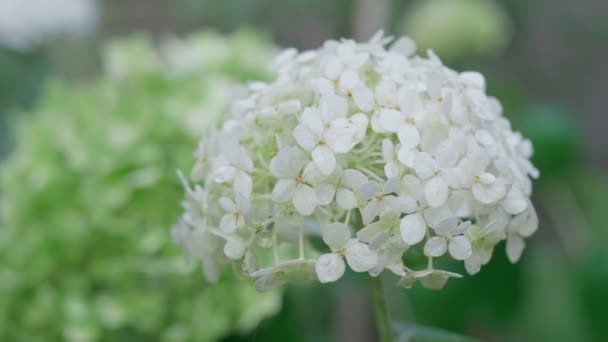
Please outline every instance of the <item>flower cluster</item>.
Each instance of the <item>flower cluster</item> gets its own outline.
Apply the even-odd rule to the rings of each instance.
[[[56,79],[51,80],[33,112],[21,115],[14,129],[14,150],[0,164],[0,296],[0,341],[32,341],[43,340],[80,341],[120,340],[216,341],[229,334],[249,332],[263,319],[277,312],[281,304],[281,292],[259,293],[250,285],[226,271],[215,286],[202,285],[198,265],[185,262],[178,247],[168,238],[167,229],[179,214],[179,207],[165,204],[180,201],[182,193],[178,179],[173,176],[175,169],[187,166],[191,158],[190,148],[207,126],[213,125],[219,118],[199,115],[204,112],[221,114],[230,102],[232,87],[253,77],[266,77],[270,74],[263,63],[273,54],[273,46],[256,34],[241,31],[228,37],[206,31],[161,45],[160,50],[144,37],[115,40],[105,52],[104,64],[109,67],[97,80],[76,84]],[[168,58],[178,58],[184,54],[190,56],[189,73],[180,73]],[[199,48],[211,45],[215,48],[203,51]],[[244,55],[250,60],[241,64]]]
[[[186,191],[185,212],[173,231],[174,238],[192,257],[201,260],[206,278],[216,280],[222,262],[231,262],[245,275],[255,278],[258,290],[266,290],[292,281],[317,280],[324,283],[335,281],[343,275],[347,264],[354,272],[367,272],[374,277],[387,270],[401,277],[400,284],[407,287],[417,281],[430,288],[441,288],[448,278],[459,274],[438,269],[434,260],[444,256],[464,263],[469,274],[477,273],[490,259],[495,246],[506,238],[509,260],[516,262],[524,249],[524,239],[537,229],[537,217],[529,198],[532,190],[531,179],[539,175],[529,160],[533,150],[530,142],[512,130],[497,100],[486,95],[484,77],[476,72],[457,72],[445,67],[431,50],[426,57],[414,56],[415,44],[410,38],[400,38],[386,48],[392,40],[379,33],[366,43],[357,43],[351,40],[328,41],[320,49],[299,53],[290,48],[278,56],[274,64],[278,77],[271,83],[252,83],[249,95],[233,103],[229,116],[222,126],[202,139],[195,154],[196,160],[190,175],[193,185],[180,173]],[[426,257],[425,268],[416,267],[408,254],[417,249]]]
[[[63,35],[77,36],[90,32],[98,19],[98,5],[96,0],[57,0],[53,1],[39,0],[3,0],[0,4],[0,44],[12,49],[23,51],[31,50],[42,45],[48,40]]]

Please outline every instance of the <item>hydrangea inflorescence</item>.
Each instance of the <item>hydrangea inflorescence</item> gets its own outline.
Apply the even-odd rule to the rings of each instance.
[[[436,258],[449,255],[453,260],[464,261],[467,272],[474,275],[490,260],[494,246],[507,239],[507,254],[512,262],[518,261],[524,247],[524,239],[532,234],[538,226],[536,213],[529,199],[532,188],[530,177],[538,177],[538,172],[529,160],[533,150],[530,142],[512,130],[497,99],[486,96],[484,77],[476,72],[457,72],[445,67],[431,50],[426,58],[414,56],[415,44],[410,38],[400,38],[387,48],[392,39],[379,33],[366,43],[357,43],[351,40],[328,41],[320,49],[300,53],[290,48],[277,57],[275,63],[277,78],[271,83],[252,83],[248,97],[234,102],[229,116],[221,128],[203,137],[195,154],[196,161],[191,173],[192,185],[180,174],[186,190],[185,212],[173,231],[174,238],[193,257],[200,260],[208,280],[216,279],[221,262],[233,262],[243,274],[255,278],[258,290],[267,290],[292,281],[317,280],[324,283],[338,280],[345,273],[346,263],[354,271],[377,276],[386,269],[401,277],[399,284],[408,287],[418,280],[427,288],[441,288],[449,277],[460,277],[455,273],[437,269]],[[420,249],[428,261],[423,269],[410,263],[408,250]]]
[[[215,286],[203,286],[196,266],[185,263],[177,246],[168,239],[167,228],[180,213],[178,207],[165,205],[180,201],[182,194],[179,181],[172,175],[175,169],[188,165],[191,158],[190,147],[209,126],[213,126],[230,101],[233,88],[241,82],[271,76],[265,65],[275,49],[263,36],[245,30],[226,37],[208,30],[185,37],[160,41],[158,48],[146,37],[135,37],[111,42],[104,50],[104,73],[94,80],[75,84],[53,77],[33,112],[21,115],[13,127],[15,134],[14,150],[0,166],[0,341],[204,341],[216,341],[227,335],[249,332],[262,320],[276,313],[281,305],[281,292],[258,293],[251,285],[225,272]]]

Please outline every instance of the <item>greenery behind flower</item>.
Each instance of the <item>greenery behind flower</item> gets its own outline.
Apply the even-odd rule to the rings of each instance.
[[[279,293],[258,294],[251,285],[226,275],[216,286],[206,286],[196,263],[186,264],[169,237],[169,228],[180,212],[173,204],[182,199],[182,191],[175,176],[175,169],[189,167],[192,147],[204,131],[218,120],[236,82],[264,78],[268,74],[263,65],[273,50],[264,39],[247,32],[238,33],[227,39],[209,32],[197,34],[185,40],[178,39],[166,40],[157,49],[143,37],[112,43],[105,51],[106,73],[96,82],[77,85],[54,79],[48,84],[39,107],[14,124],[17,140],[12,154],[0,167],[0,279],[0,340],[10,341],[59,340],[76,341],[99,340],[127,340],[210,341],[235,331],[245,332],[256,326],[259,321],[277,311],[280,304]]]
[[[442,0],[426,0],[414,2],[413,6],[407,11],[402,23],[402,31],[416,40],[421,50],[432,49],[440,56],[450,59],[468,57],[482,57],[495,55],[502,51],[510,41],[512,28],[507,13],[500,4],[492,0],[464,0],[460,1]]]

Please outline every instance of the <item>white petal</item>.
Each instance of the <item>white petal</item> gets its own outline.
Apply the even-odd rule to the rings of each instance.
[[[365,226],[355,234],[358,240],[368,243],[377,240],[378,236],[385,232],[382,226],[379,222],[375,222]]]
[[[404,117],[402,113],[394,109],[383,109],[379,111],[378,116],[379,122],[381,126],[385,131],[392,132],[397,132],[398,128],[403,125]]]
[[[303,112],[300,118],[300,122],[303,127],[308,129],[312,135],[319,135],[323,130],[324,123],[321,119],[321,114],[320,110],[314,107],[307,107]]]
[[[417,174],[421,179],[426,179],[432,176],[435,170],[435,162],[432,156],[425,152],[420,152],[415,155],[414,167]]]
[[[248,199],[239,193],[235,193],[235,200],[236,208],[239,210],[237,211],[244,214],[248,212],[250,208],[250,203]]]
[[[528,201],[522,191],[517,187],[513,186],[507,194],[501,204],[504,210],[513,215],[516,215],[524,211],[528,206]]]
[[[373,109],[374,105],[374,98],[373,94],[370,89],[361,85],[353,88],[352,94],[353,100],[357,106],[361,111],[367,112]]]
[[[426,81],[426,85],[428,94],[434,99],[438,99],[441,95],[441,91],[443,82],[441,75],[437,72],[430,72],[427,74]]]
[[[439,290],[443,288],[447,282],[449,278],[449,276],[441,273],[437,273],[435,272],[421,279],[420,281],[423,286],[424,287],[433,290]]]
[[[436,208],[442,206],[447,200],[449,191],[447,183],[439,176],[435,176],[426,182],[424,189],[425,193],[425,197],[428,203],[431,207]]]
[[[223,210],[229,213],[235,213],[237,212],[237,208],[235,203],[229,198],[225,196],[221,196],[219,200],[219,203]]]
[[[211,283],[216,283],[219,279],[220,270],[217,264],[214,260],[209,258],[206,258],[202,260],[202,265],[203,273],[207,281]]]
[[[465,221],[463,222],[458,224],[456,228],[452,230],[452,235],[460,234],[464,234],[472,225],[471,221]]]
[[[399,90],[398,95],[398,101],[400,109],[404,114],[409,116],[416,117],[418,116],[422,106],[418,92],[416,90],[406,86],[402,86]]]
[[[247,173],[243,172],[238,172],[235,177],[233,187],[235,193],[240,194],[248,199],[250,197],[252,190],[252,179]]]
[[[244,256],[246,247],[242,242],[236,239],[231,239],[233,240],[228,240],[224,246],[224,254],[229,258],[233,260],[237,260],[242,258]]]
[[[321,94],[331,93],[335,91],[334,83],[330,80],[322,77],[317,79],[310,82],[314,90]]]
[[[358,73],[352,70],[345,70],[340,77],[339,81],[339,85],[341,89],[349,90],[353,89],[356,85],[360,83],[360,79],[359,78]]]
[[[425,209],[423,213],[425,222],[427,223],[430,228],[436,229],[442,221],[443,221],[455,215],[448,206],[444,206],[437,208],[429,208]]]
[[[464,236],[460,235],[460,236],[453,237],[449,244],[449,252],[452,257],[457,260],[465,260],[470,257],[472,253],[472,249],[470,241]]]
[[[418,208],[418,205],[416,200],[412,196],[405,194],[401,195],[400,195],[396,198],[397,210],[401,213],[407,213],[407,214],[415,212]]]
[[[325,254],[320,256],[317,260],[315,264],[315,270],[318,278],[321,283],[333,282],[337,280],[342,277],[345,271],[345,264],[343,258],[335,254]]]
[[[492,184],[496,181],[496,177],[493,174],[485,172],[479,175],[479,181],[484,184]]]
[[[244,226],[245,222],[245,217],[243,215],[237,214],[239,215],[235,215],[236,219],[236,227],[239,228]]]
[[[354,194],[351,190],[343,188],[341,188],[337,190],[336,197],[336,201],[337,203],[341,208],[345,210],[349,210],[353,209],[357,207],[357,202],[356,198]]]
[[[499,179],[493,183],[488,185],[480,183],[475,183],[473,186],[473,194],[475,198],[482,203],[486,204],[490,204],[494,203],[498,201],[504,197],[506,193],[506,186],[503,181]]]
[[[410,168],[414,168],[416,155],[417,154],[415,150],[402,147],[400,147],[397,157],[400,162],[404,165]]]
[[[364,224],[368,224],[378,215],[379,209],[379,204],[377,200],[373,199],[360,211],[362,217],[362,221]]]
[[[300,172],[307,162],[307,156],[297,147],[288,146],[281,149],[275,157],[270,161],[270,171],[275,177],[284,178],[295,178]]]
[[[334,185],[326,183],[322,183],[320,184],[319,184],[314,187],[317,200],[318,205],[328,205],[333,200],[336,189]]]
[[[242,170],[246,172],[252,172],[253,170],[253,161],[249,153],[245,148],[241,147],[239,150],[238,161],[234,164],[236,165]]]
[[[351,239],[348,243],[345,249],[345,257],[349,266],[353,271],[358,272],[366,272],[375,267],[378,261],[378,257],[376,253],[370,249],[368,245],[360,242],[355,239]]]
[[[305,150],[310,151],[317,145],[318,139],[308,128],[301,124],[294,128],[292,133],[297,143]]]
[[[375,94],[376,102],[383,106],[390,107],[394,107],[396,103],[397,95],[397,88],[394,82],[383,80],[381,80],[378,84],[375,89]]]
[[[393,143],[392,143],[390,139],[383,139],[382,144],[382,154],[385,161],[387,161],[393,159],[394,155],[395,147]]]
[[[339,59],[335,56],[330,56],[324,61],[323,66],[323,75],[329,79],[332,80],[337,80],[342,71],[343,67],[343,66]]]
[[[442,178],[450,187],[455,188],[460,188],[465,187],[466,181],[466,176],[464,172],[461,168],[455,167],[451,167],[449,168],[443,169]]]
[[[369,121],[368,117],[362,113],[357,113],[348,118],[354,127],[353,136],[354,145],[355,145],[362,141],[365,137]]]
[[[521,213],[513,217],[513,219],[509,222],[508,227],[509,231],[514,232],[523,237],[527,237],[533,234],[537,230],[538,226],[538,217],[534,208],[531,204],[528,204],[528,209]]]
[[[278,112],[284,114],[294,114],[300,111],[301,107],[301,104],[299,100],[295,99],[285,101],[281,102],[278,106]]]
[[[325,95],[320,99],[321,115],[322,119],[326,122],[330,122],[337,118],[344,118],[348,111],[348,104],[345,98],[341,96],[335,95]]]
[[[360,200],[363,201],[367,201],[373,198],[380,191],[379,186],[377,182],[373,181],[369,181],[365,183],[364,183],[357,188],[355,189]]]
[[[213,171],[214,177],[214,181],[218,183],[222,183],[227,182],[233,179],[237,170],[235,167],[228,165],[223,165],[216,168],[215,167]]]
[[[366,63],[369,58],[369,54],[367,53],[357,53],[349,62],[349,66],[350,66],[357,69],[361,67]]]
[[[484,146],[489,146],[493,144],[494,144],[494,137],[487,131],[482,129],[475,131],[475,137],[480,144]]]
[[[387,178],[392,178],[399,177],[401,173],[401,170],[402,166],[398,163],[392,160],[388,160],[390,161],[387,161],[384,167],[384,171]]]
[[[334,153],[329,147],[325,146],[317,146],[312,153],[312,158],[315,164],[324,175],[330,175],[334,170],[336,165],[336,161]]]
[[[458,220],[455,216],[451,216],[441,221],[434,230],[435,230],[436,234],[445,236],[449,234],[454,232],[458,226]]]
[[[441,168],[446,168],[455,165],[459,159],[464,145],[460,144],[460,139],[448,139],[439,144],[435,152],[435,156],[436,164]]]
[[[462,217],[468,217],[472,215],[474,208],[474,201],[471,192],[467,190],[457,190],[451,192],[447,202],[447,206],[453,211],[455,216]]]
[[[378,213],[379,217],[384,217],[388,215],[396,214],[400,214],[400,207],[397,202],[397,197],[391,195],[389,196],[384,196],[384,198],[379,202]]]
[[[519,236],[514,234],[510,234],[507,240],[506,247],[507,254],[508,258],[512,263],[516,263],[519,259],[525,247],[525,241]]]
[[[256,279],[255,283],[255,287],[257,291],[263,292],[272,290],[277,288],[285,284],[285,282],[283,279],[282,273],[275,273],[270,270],[270,273],[263,275]]]
[[[339,223],[333,223],[322,228],[322,237],[324,242],[333,250],[345,247],[351,236],[351,234],[348,228],[345,224]]]
[[[321,173],[321,172],[314,162],[309,162],[304,168],[302,175],[304,182],[315,185],[320,183],[326,179],[327,177]]]
[[[407,124],[403,124],[399,127],[398,132],[398,137],[400,142],[403,147],[408,148],[412,148],[418,145],[420,138],[420,134],[418,130],[415,126]]]
[[[414,41],[410,38],[408,37],[401,37],[392,44],[390,50],[393,51],[397,52],[407,57],[411,56],[415,51],[416,49],[416,45]]]
[[[386,133],[387,131],[383,129],[381,124],[380,121],[379,114],[381,110],[378,110],[378,109],[374,111],[374,113],[371,118],[371,126],[373,131],[379,133]]]
[[[222,217],[219,224],[219,229],[223,232],[229,234],[233,233],[236,229],[237,227],[236,216],[233,214],[226,214],[222,216]]]
[[[483,75],[478,72],[470,71],[466,71],[459,74],[459,80],[471,87],[474,87],[485,91],[485,79]]]
[[[392,177],[392,178],[387,179],[383,187],[383,193],[385,194],[389,194],[398,191],[399,188],[401,184],[401,182],[400,178],[396,177]]]
[[[434,236],[427,241],[424,246],[424,255],[432,257],[439,257],[446,253],[447,248],[447,244],[445,238],[437,236]]]
[[[422,241],[426,233],[426,225],[421,215],[417,213],[413,214],[407,215],[401,219],[400,224],[400,230],[401,236],[404,242],[410,245],[414,245]]]
[[[480,271],[482,264],[482,259],[476,255],[472,255],[472,256],[465,260],[465,263],[464,261],[466,271],[471,275],[475,275],[476,274]]]
[[[345,153],[351,150],[357,143],[356,139],[358,132],[358,128],[351,122],[347,119],[343,118],[341,119],[337,119],[332,122],[330,127],[324,132],[323,137],[327,146],[337,153]]]
[[[293,198],[292,201],[295,208],[301,215],[307,216],[312,214],[316,208],[317,202],[315,191],[311,187],[303,184],[298,186],[293,194]]]
[[[296,184],[295,180],[291,179],[279,179],[275,185],[272,192],[272,200],[276,202],[284,202],[288,201],[292,198],[296,188]]]
[[[344,170],[342,178],[343,182],[343,184],[353,190],[357,189],[366,182],[367,182],[367,177],[361,172],[357,170],[349,169],[345,170]]]
[[[423,200],[424,194],[422,183],[420,181],[416,176],[411,174],[408,174],[403,177],[401,183],[402,192],[408,194],[418,201]]]

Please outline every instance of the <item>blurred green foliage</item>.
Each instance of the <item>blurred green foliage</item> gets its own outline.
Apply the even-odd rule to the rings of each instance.
[[[575,168],[581,159],[582,140],[581,131],[576,121],[574,112],[565,106],[556,104],[537,104],[526,109],[519,119],[519,127],[523,134],[532,141],[534,148],[533,163],[541,170],[542,180],[554,179]]]
[[[417,43],[420,52],[424,53],[428,49],[433,49],[440,57],[449,59],[478,56],[494,55],[501,51],[509,41],[512,33],[511,23],[507,14],[500,4],[492,0],[418,0],[408,7],[402,20],[401,33],[412,37]]]
[[[32,105],[39,92],[42,81],[46,76],[49,68],[47,59],[43,50],[36,50],[28,52],[15,51],[0,47],[0,159],[7,150],[9,139],[9,131],[6,121],[7,113],[15,106],[23,106],[28,107]]]
[[[106,72],[98,81],[81,84],[72,84],[56,79],[50,82],[37,109],[14,122],[16,141],[12,154],[0,167],[0,340],[5,341],[88,341],[101,340],[124,341],[212,341],[228,333],[249,331],[262,319],[276,312],[280,304],[280,293],[256,294],[253,285],[225,274],[217,285],[206,285],[199,267],[187,263],[169,237],[170,227],[178,217],[183,194],[174,171],[179,168],[188,168],[196,141],[206,128],[214,124],[226,108],[229,91],[236,81],[267,77],[268,73],[261,61],[266,61],[273,48],[265,40],[244,31],[226,39],[212,33],[200,33],[185,40],[177,39],[163,42],[158,49],[142,37],[113,43],[106,50]]]

